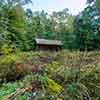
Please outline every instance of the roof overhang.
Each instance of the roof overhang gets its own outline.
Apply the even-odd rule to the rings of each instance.
[[[56,40],[52,40],[42,39],[36,38],[35,40],[37,44],[44,45],[55,45],[62,46],[63,45],[61,41]]]

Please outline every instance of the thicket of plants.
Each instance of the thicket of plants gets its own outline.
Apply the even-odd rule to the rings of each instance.
[[[1,86],[0,89],[0,99],[2,100],[14,97],[15,93],[19,91],[21,92],[17,95],[15,95],[16,100],[26,100],[31,99],[31,100],[35,99],[40,100],[86,100],[99,100],[100,95],[100,67],[99,63],[100,59],[100,53],[98,52],[75,52],[64,51],[60,52],[56,52],[52,53],[48,52],[41,52],[21,53],[14,55],[7,55],[7,57],[1,57],[0,64],[4,64],[5,60],[8,63],[4,65],[7,67],[3,68],[1,66],[1,70],[2,70],[5,69],[3,73],[0,71]],[[10,62],[11,64],[13,59],[15,64],[11,66],[13,67],[13,71],[9,66]],[[15,76],[19,75],[20,76],[20,80]],[[23,92],[27,87],[27,91]],[[2,80],[4,81],[2,84]],[[6,77],[10,76],[9,77],[9,78]],[[3,77],[1,76],[4,75]]]

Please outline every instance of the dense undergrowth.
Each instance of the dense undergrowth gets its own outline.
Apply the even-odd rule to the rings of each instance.
[[[12,96],[12,93],[16,93],[18,90],[29,87],[29,89],[23,93],[20,93],[14,97],[18,100],[99,100],[100,98],[100,62],[99,64],[100,58],[100,52],[74,52],[62,51],[60,52],[51,52],[53,53],[47,52],[33,52],[27,53],[25,52],[21,53],[4,55],[0,56],[0,100],[8,100],[8,97]]]

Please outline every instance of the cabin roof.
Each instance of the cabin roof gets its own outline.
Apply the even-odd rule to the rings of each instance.
[[[56,45],[61,46],[62,44],[62,42],[57,40],[53,40],[43,39],[36,38],[35,40],[37,44],[48,45]]]

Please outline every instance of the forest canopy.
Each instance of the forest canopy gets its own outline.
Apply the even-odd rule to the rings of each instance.
[[[66,49],[73,50],[99,50],[100,48],[100,23],[100,0],[87,0],[87,7],[80,13],[77,16],[70,14],[68,9],[67,8],[61,11],[56,12],[52,12],[52,14],[48,14],[47,12],[43,11],[38,11],[32,12],[31,9],[27,9],[25,10],[23,6],[29,3],[33,3],[32,2],[31,0],[1,0],[0,3],[0,51],[1,51],[7,48],[11,48],[13,47],[19,50],[23,51],[27,51],[34,50],[34,38],[54,39],[61,40],[62,40],[64,45],[62,46]]]

